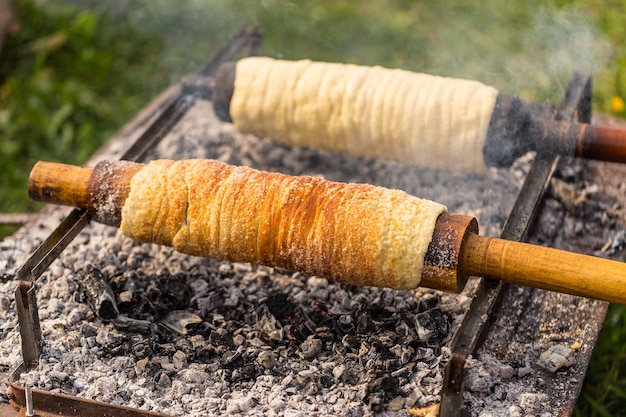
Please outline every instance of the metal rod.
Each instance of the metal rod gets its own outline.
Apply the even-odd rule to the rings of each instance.
[[[28,370],[37,367],[42,337],[39,320],[34,283],[36,280],[67,246],[89,221],[89,217],[84,210],[75,209],[67,217],[36,250],[22,267],[18,270],[16,278],[20,281],[15,292],[16,304],[21,337],[23,360]]]
[[[30,417],[35,415],[34,410],[33,401],[32,386],[28,383],[25,387],[25,391],[26,407],[25,416],[26,416]]]

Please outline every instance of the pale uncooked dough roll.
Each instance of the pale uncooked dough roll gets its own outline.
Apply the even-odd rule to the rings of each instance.
[[[233,166],[211,160],[189,160],[181,161],[160,160],[151,162],[132,176],[129,194],[122,209],[121,231],[126,235],[141,241],[168,245],[188,254],[282,267],[357,285],[381,286],[401,289],[416,288],[420,281],[424,259],[439,215],[446,211],[446,207],[434,202],[416,198],[403,192],[370,185],[337,183],[314,177],[296,177]]]
[[[496,89],[477,82],[420,74],[403,70],[342,64],[322,63],[306,60],[291,62],[262,57],[241,59],[237,64],[230,114],[235,125],[243,131],[269,137],[285,144],[323,148],[360,156],[377,157],[425,167],[471,171],[483,171],[485,167],[483,152],[487,131],[498,93]]]

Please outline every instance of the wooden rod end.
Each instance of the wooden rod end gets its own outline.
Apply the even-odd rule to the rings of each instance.
[[[28,193],[31,199],[47,203],[77,207],[82,208],[86,208],[88,183],[91,176],[92,169],[52,162],[38,161],[32,169],[29,177],[28,186]]]
[[[465,286],[468,277],[462,269],[460,261],[463,247],[469,235],[478,233],[478,224],[475,218],[470,216],[452,215],[445,213],[440,216],[438,220],[424,260],[422,278],[420,286],[456,293],[460,293]]]

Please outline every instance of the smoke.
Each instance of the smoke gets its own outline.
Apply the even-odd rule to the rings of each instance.
[[[516,66],[519,76],[525,78],[533,75],[539,91],[554,91],[558,86],[558,94],[562,94],[565,88],[563,81],[564,77],[569,77],[573,71],[596,73],[606,66],[612,53],[612,48],[609,42],[602,37],[595,23],[585,7],[577,5],[558,10],[545,8],[537,10],[531,29],[525,36],[523,52],[525,59]]]

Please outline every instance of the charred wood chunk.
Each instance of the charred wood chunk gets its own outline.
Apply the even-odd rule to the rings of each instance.
[[[149,334],[153,333],[154,328],[154,324],[149,321],[145,320],[136,319],[122,316],[118,316],[113,322],[113,324],[116,329],[131,333]]]
[[[390,401],[398,397],[405,397],[406,395],[400,387],[398,379],[385,375],[371,381],[367,386],[367,391],[364,400],[374,412],[379,412],[384,410]]]
[[[186,282],[184,276],[180,275],[173,276],[165,274],[156,278],[146,289],[146,297],[150,302],[158,317],[166,316],[170,312],[174,310],[183,310],[189,307],[190,301],[192,294],[192,290]]]
[[[82,278],[80,281],[80,286],[89,306],[97,316],[104,320],[113,320],[119,313],[114,294],[101,271],[92,264],[88,264],[85,268]]]
[[[293,316],[297,305],[290,300],[288,295],[283,292],[277,292],[272,294],[265,300],[265,304],[271,313],[275,316],[277,320],[281,321]]]
[[[149,357],[154,353],[151,347],[149,339],[141,335],[132,335],[131,338],[132,351],[139,360]]]
[[[203,319],[198,315],[188,310],[175,310],[168,313],[160,322],[161,324],[174,333],[181,335],[187,335],[203,323]]]
[[[448,335],[450,324],[450,317],[439,308],[434,308],[415,315],[415,325],[418,337],[423,342],[427,342],[444,339]]]

